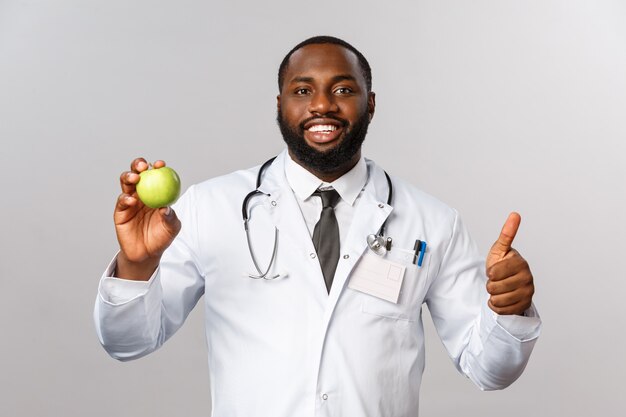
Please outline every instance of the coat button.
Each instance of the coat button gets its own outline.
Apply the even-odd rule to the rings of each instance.
[[[316,258],[316,254],[314,253],[310,253],[310,255],[311,259],[315,259]]]
[[[384,205],[381,203],[382,204],[378,204],[378,207],[382,209],[383,207],[384,209]]]
[[[274,206],[278,205],[277,204],[277,202],[275,201],[271,201],[271,205]]]
[[[346,254],[342,257],[345,259],[349,259],[350,255],[349,257],[349,254]]]
[[[328,399],[328,395],[324,393],[322,396],[323,401],[324,400],[327,400]]]

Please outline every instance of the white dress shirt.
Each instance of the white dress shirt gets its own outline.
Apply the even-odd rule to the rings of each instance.
[[[322,205],[321,198],[312,194],[317,190],[331,188],[335,189],[341,197],[334,209],[340,231],[340,243],[345,242],[359,197],[366,184],[368,176],[366,163],[363,156],[350,171],[331,183],[324,182],[290,158],[285,159],[285,170],[286,178],[295,195],[310,234],[312,237],[315,226],[321,217]]]

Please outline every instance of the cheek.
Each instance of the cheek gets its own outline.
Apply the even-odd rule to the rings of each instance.
[[[341,111],[353,121],[359,120],[365,113],[369,113],[369,109],[367,101],[361,101],[357,103],[348,103],[344,106],[341,107]]]
[[[298,124],[303,117],[306,111],[306,106],[302,103],[298,102],[294,103],[295,102],[284,101],[281,107],[282,116],[284,120],[292,124]]]

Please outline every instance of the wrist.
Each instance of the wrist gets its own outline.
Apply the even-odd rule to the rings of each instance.
[[[131,261],[122,251],[117,255],[116,264],[114,272],[114,276],[125,279],[141,281],[148,281],[158,266],[160,261],[160,257],[151,257],[141,261]]]

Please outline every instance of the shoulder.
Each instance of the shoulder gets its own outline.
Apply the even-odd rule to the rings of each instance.
[[[256,166],[246,169],[238,170],[233,172],[206,180],[192,186],[198,194],[221,192],[243,189],[254,189],[256,179],[260,166]]]
[[[417,187],[405,179],[389,174],[391,180],[393,192],[392,202],[392,206],[399,209],[418,210],[426,211],[431,215],[436,215],[448,218],[454,218],[457,214],[456,210],[437,198]],[[386,194],[387,186],[385,176],[385,172],[382,167],[370,160],[367,161],[371,174],[376,182],[376,188],[386,191],[377,193],[380,198],[382,194]]]
[[[257,166],[246,169],[238,170],[227,174],[218,176],[192,185],[187,189],[175,205],[181,209],[198,210],[201,206],[203,209],[207,206],[214,207],[240,205],[245,195],[256,188],[256,179],[260,166]]]
[[[394,185],[394,197],[398,203],[405,204],[414,207],[419,206],[424,208],[431,212],[436,213],[446,216],[455,215],[456,210],[451,207],[447,204],[436,197],[424,191],[407,181],[398,177],[392,176],[391,178]]]
[[[395,193],[395,204],[394,209],[399,217],[416,217],[422,220],[425,226],[438,229],[443,232],[443,236],[451,236],[455,228],[458,218],[458,211],[437,198],[402,179],[396,177],[392,177]]]

